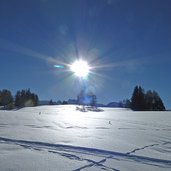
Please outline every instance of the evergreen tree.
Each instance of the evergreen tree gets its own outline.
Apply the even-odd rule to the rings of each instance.
[[[130,105],[132,110],[139,111],[141,111],[145,110],[145,103],[144,99],[145,97],[144,90],[140,87],[142,86],[136,86],[134,89],[133,94],[131,99],[131,103]]]
[[[30,92],[30,89],[26,90],[23,90],[19,91],[18,90],[15,96],[15,105],[16,107],[20,107],[37,106],[39,101],[38,96],[35,94]]]
[[[145,95],[145,110],[149,111],[147,110],[152,111],[153,110],[155,101],[154,102],[153,92],[150,90],[148,90]]]
[[[147,92],[145,96],[145,102],[146,110],[149,111],[164,111],[165,109],[165,107],[162,100],[156,91],[152,91],[151,90],[147,91]]]
[[[131,105],[130,103],[131,109],[138,111],[145,111],[143,110],[150,111],[164,111],[165,109],[165,108],[164,104],[162,100],[156,91],[154,91],[148,90],[145,94],[144,91],[140,86],[136,86],[134,89],[133,94],[131,100]]]
[[[52,102],[52,98],[49,102],[49,105],[54,105],[53,100]]]
[[[0,106],[6,106],[10,104],[13,104],[13,97],[10,91],[6,89],[5,89],[1,91],[0,92]]]

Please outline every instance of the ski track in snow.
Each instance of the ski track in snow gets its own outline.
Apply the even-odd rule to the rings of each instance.
[[[45,150],[48,152],[63,156],[71,160],[86,161],[88,164],[76,169],[72,170],[73,171],[78,171],[95,166],[96,167],[100,167],[100,169],[107,170],[120,171],[115,168],[109,167],[105,165],[105,163],[108,159],[115,160],[124,160],[141,163],[158,167],[165,168],[171,168],[171,160],[158,159],[149,157],[134,155],[132,154],[137,151],[142,150],[149,147],[161,145],[171,144],[171,142],[165,142],[161,144],[154,144],[145,146],[141,148],[138,148],[126,153],[123,153],[111,151],[100,149],[84,147],[68,145],[58,144],[54,144],[43,142],[34,141],[20,140],[1,137],[0,138],[0,143],[5,144],[11,144],[18,145],[22,147],[27,149],[36,150],[40,151]],[[83,158],[83,155],[101,157],[102,159],[98,162],[91,159],[86,158]],[[79,156],[81,153],[81,157]]]
[[[155,144],[147,145],[143,147],[139,148],[137,148],[129,152],[126,153],[129,155],[136,152],[137,151],[143,150],[150,147],[162,145],[171,144],[171,142],[165,142],[161,144]]]

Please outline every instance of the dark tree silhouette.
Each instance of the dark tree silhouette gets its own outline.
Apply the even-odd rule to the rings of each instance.
[[[140,87],[142,86],[136,86],[134,89],[133,94],[131,100],[131,105],[130,103],[131,109],[132,109],[136,111],[143,111],[145,108],[145,103],[144,99],[145,97],[144,90]]]
[[[49,102],[49,105],[54,105],[54,101],[53,103],[52,98]]]
[[[26,107],[31,106],[29,107],[33,106],[37,106],[39,102],[38,96],[35,94],[30,92],[30,89],[26,90],[23,90],[19,91],[18,90],[15,96],[15,106],[18,107]]]
[[[140,86],[136,86],[134,89],[133,94],[132,96],[130,105],[132,110],[139,111],[164,111],[165,109],[165,108],[164,104],[162,100],[156,91],[154,91],[148,90],[145,94],[144,91]]]
[[[165,109],[165,108],[164,104],[162,100],[159,96],[157,92],[149,90],[149,92],[148,90],[145,96],[145,110],[150,111],[164,111]]]
[[[4,106],[5,109],[9,109],[13,108],[13,97],[10,91],[6,89],[5,89],[1,91],[0,92],[0,106]]]

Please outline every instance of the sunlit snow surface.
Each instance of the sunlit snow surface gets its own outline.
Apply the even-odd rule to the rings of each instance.
[[[15,111],[0,111],[0,171],[28,171],[32,170],[41,171],[93,171],[106,170],[110,171],[114,170],[118,171],[139,171],[143,170],[158,171],[171,171],[171,112],[135,112],[125,109],[103,108],[104,112],[81,112],[76,110],[76,106],[68,105],[62,106],[46,106],[30,108],[25,108]]]

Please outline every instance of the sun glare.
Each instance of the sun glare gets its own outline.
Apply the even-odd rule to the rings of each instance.
[[[83,60],[78,60],[76,61],[72,64],[70,65],[70,69],[76,76],[81,77],[85,77],[89,74],[90,68],[87,62]]]

